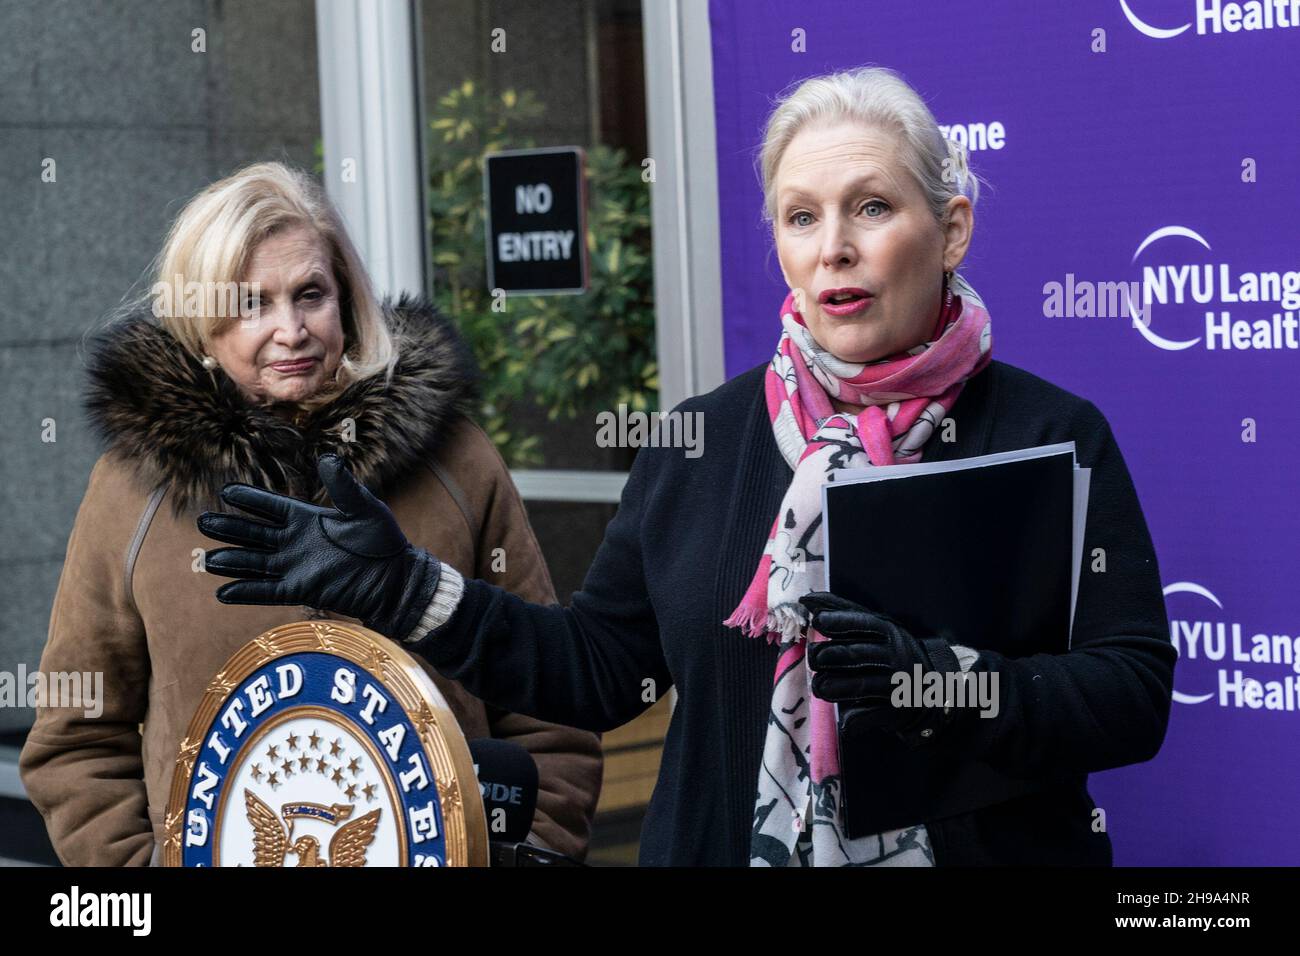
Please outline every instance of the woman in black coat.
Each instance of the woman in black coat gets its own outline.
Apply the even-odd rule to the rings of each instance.
[[[702,416],[708,453],[692,457],[664,444],[639,451],[618,509],[583,586],[568,607],[532,605],[409,546],[389,514],[331,455],[319,462],[336,511],[240,485],[227,486],[222,498],[264,520],[208,513],[199,520],[205,535],[239,546],[209,552],[207,570],[238,579],[217,590],[225,603],[306,604],[353,616],[412,649],[486,701],[540,718],[603,732],[633,719],[673,685],[679,692],[641,842],[641,863],[666,865],[900,865],[1112,862],[1105,821],[1085,789],[1087,774],[1153,758],[1164,739],[1175,663],[1154,549],[1127,469],[1106,420],[1094,404],[992,357],[991,318],[973,289],[955,272],[970,245],[977,184],[916,93],[889,70],[863,69],[808,80],[779,102],[768,122],[762,162],[768,216],[789,294],[779,314],[782,331],[774,359],[673,410]],[[1071,650],[1014,658],[907,631],[883,607],[869,610],[817,590],[823,577],[819,487],[842,468],[955,459],[1069,440],[1092,477]],[[1026,794],[939,819],[914,819],[880,833],[850,838],[844,822],[839,751],[883,734],[902,740],[934,768],[970,767],[1025,783]],[[997,709],[890,706],[891,674],[961,672],[996,677]],[[838,742],[833,706],[847,716]]]

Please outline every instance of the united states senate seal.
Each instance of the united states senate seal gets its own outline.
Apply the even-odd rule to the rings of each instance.
[[[488,843],[484,810],[468,746],[448,705],[428,676],[403,649],[364,627],[331,620],[308,620],[273,628],[240,649],[210,681],[180,747],[167,808],[162,863],[171,866],[270,866],[317,867],[487,865]]]

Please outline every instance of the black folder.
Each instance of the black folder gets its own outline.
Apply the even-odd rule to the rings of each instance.
[[[1013,657],[1068,651],[1088,469],[1077,470],[1072,442],[949,462],[885,467],[853,473],[823,486],[828,591],[892,617],[918,637],[939,635],[957,644]],[[841,796],[848,837],[855,838],[964,813],[1045,788],[1052,781],[1011,777],[963,753],[960,735],[949,734],[913,747],[889,731],[855,726],[848,734],[840,727]],[[1081,496],[1076,497],[1076,471],[1082,471]]]

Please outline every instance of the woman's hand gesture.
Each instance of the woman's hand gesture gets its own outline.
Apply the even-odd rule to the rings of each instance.
[[[197,520],[199,530],[208,537],[238,546],[205,552],[206,571],[240,580],[220,586],[215,597],[226,604],[303,605],[332,611],[361,620],[366,626],[398,641],[410,633],[433,598],[441,572],[440,562],[426,551],[411,546],[389,508],[356,480],[339,456],[327,453],[318,460],[318,474],[335,508],[327,508],[245,484],[229,483],[220,491],[223,501],[261,519],[256,521],[239,515],[205,512]]]

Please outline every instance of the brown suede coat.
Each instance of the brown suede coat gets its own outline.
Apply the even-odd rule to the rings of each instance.
[[[226,480],[244,481],[325,502],[311,464],[323,450],[338,450],[362,481],[387,502],[409,539],[465,574],[496,583],[533,602],[554,603],[553,587],[518,493],[490,439],[464,416],[473,368],[451,326],[425,305],[404,301],[385,309],[403,356],[390,386],[359,382],[307,420],[292,425],[266,410],[245,407],[223,372],[206,373],[162,330],[139,317],[98,350],[91,365],[90,417],[109,445],[94,467],[68,545],[40,668],[46,671],[104,672],[103,714],[88,720],[80,708],[41,708],[20,759],[21,777],[61,860],[68,865],[144,865],[154,860],[181,738],[210,679],[237,649],[271,627],[316,616],[348,619],[307,608],[222,605],[213,594],[227,580],[201,571],[201,551],[221,545],[200,534],[194,521],[201,510],[221,510],[215,494]],[[532,752],[541,782],[533,839],[571,856],[584,857],[601,781],[602,759],[598,736],[492,708],[424,665],[471,739],[488,736],[513,740]],[[340,424],[351,419],[355,438],[339,442]]]

